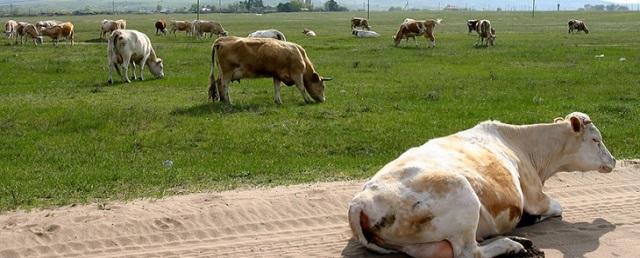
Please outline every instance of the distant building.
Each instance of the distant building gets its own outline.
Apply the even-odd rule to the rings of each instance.
[[[306,0],[304,1],[305,5],[310,6],[312,3],[312,1],[310,0]]]

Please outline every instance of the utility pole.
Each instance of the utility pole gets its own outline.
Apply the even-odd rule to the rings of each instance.
[[[195,20],[199,20],[200,9],[199,0],[197,0],[197,19]]]
[[[535,0],[533,0],[532,9],[532,17],[535,17]]]
[[[222,12],[221,4],[221,0],[219,0],[219,9],[218,7],[219,11],[219,14],[223,13]]]
[[[115,15],[115,0],[112,0],[112,15]]]
[[[370,17],[370,7],[369,0],[367,0],[367,18],[369,21]]]

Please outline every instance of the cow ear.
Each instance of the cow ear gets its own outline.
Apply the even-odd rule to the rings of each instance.
[[[564,121],[564,118],[560,117],[556,117],[554,120],[554,123],[556,123]]]
[[[321,80],[319,74],[314,72],[312,75],[312,78],[311,78],[313,82],[320,82]]]
[[[581,119],[577,118],[579,117],[572,116],[571,118],[570,116],[570,123],[572,128],[575,133],[580,133],[584,127],[584,126],[582,123]]]

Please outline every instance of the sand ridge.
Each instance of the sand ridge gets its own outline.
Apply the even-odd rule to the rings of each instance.
[[[21,211],[10,212],[0,215],[0,257],[392,257],[406,257],[402,255],[379,255],[366,250],[353,240],[347,222],[347,203],[361,188],[363,181],[322,183],[263,189],[248,189],[216,193],[206,193],[177,196],[156,200],[139,200],[125,203],[93,204],[27,212]],[[560,201],[564,208],[564,216],[514,231],[514,235],[527,236],[550,257],[640,257],[640,185],[640,161],[621,161],[613,173],[601,174],[596,172],[580,173],[559,173],[546,183],[546,192]]]

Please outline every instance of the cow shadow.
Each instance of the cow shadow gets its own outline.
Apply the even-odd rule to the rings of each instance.
[[[170,112],[171,115],[198,116],[202,116],[214,114],[226,114],[243,113],[247,112],[250,113],[265,114],[272,110],[276,105],[271,102],[265,103],[247,103],[228,105],[222,103],[216,102],[212,102],[209,100],[208,102],[199,104],[194,106],[186,107],[181,107],[177,108]]]
[[[102,43],[107,42],[107,39],[97,38],[93,38],[95,39],[89,39],[84,41],[84,42],[89,43]]]
[[[552,218],[539,223],[529,226],[518,228],[509,235],[515,235],[527,238],[534,242],[535,246],[541,249],[551,249],[559,251],[566,258],[584,257],[586,254],[597,250],[600,245],[600,238],[610,232],[615,230],[616,226],[605,219],[597,218],[590,222],[577,222],[575,223],[564,221],[560,218]],[[371,257],[386,258],[407,258],[410,257],[402,253],[388,254],[381,254],[370,251],[362,246],[362,245],[352,237],[341,252],[342,257],[357,258]]]

